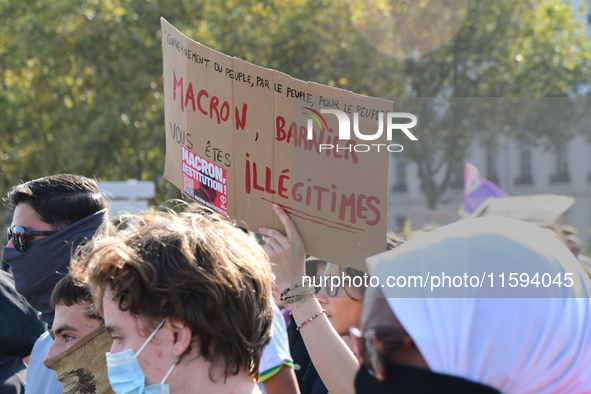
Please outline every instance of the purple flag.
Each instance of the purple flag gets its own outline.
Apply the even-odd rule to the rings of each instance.
[[[510,195],[501,189],[496,185],[482,176],[480,174],[477,168],[469,162],[464,162],[464,209],[462,217],[466,217],[473,213],[482,203],[490,197],[506,197]]]

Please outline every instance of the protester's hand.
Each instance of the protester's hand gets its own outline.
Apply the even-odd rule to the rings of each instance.
[[[267,228],[260,228],[258,232],[263,236],[263,240],[266,244],[265,249],[273,266],[273,272],[276,277],[276,283],[281,291],[300,282],[305,273],[305,260],[306,256],[304,244],[296,228],[288,214],[278,204],[273,204],[273,209],[284,226],[287,236],[279,231]]]

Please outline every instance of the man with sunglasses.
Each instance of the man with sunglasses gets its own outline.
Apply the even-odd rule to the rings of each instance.
[[[2,258],[11,268],[15,281],[16,289],[39,314],[39,318],[51,329],[55,314],[50,301],[53,288],[68,270],[71,254],[85,240],[93,236],[99,226],[108,219],[106,208],[108,202],[101,194],[97,182],[83,176],[68,174],[60,174],[41,178],[17,185],[8,194],[6,200],[8,208],[14,209],[13,220],[7,232],[8,242],[3,251]],[[62,393],[61,383],[57,380],[54,372],[43,365],[44,358],[53,341],[47,331],[39,339],[33,348],[29,365],[27,384],[27,393],[48,394]]]

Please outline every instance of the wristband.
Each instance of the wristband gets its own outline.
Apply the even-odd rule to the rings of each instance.
[[[306,297],[306,296],[315,294],[315,291],[310,291],[291,296],[284,296],[282,299],[280,296],[280,300],[287,304],[292,303],[294,303],[301,300]]]
[[[326,311],[327,310],[323,309],[322,310],[308,319],[306,320],[296,327],[296,330],[301,330],[301,328],[310,322],[324,313],[325,315]]]
[[[295,285],[297,286],[293,288],[288,288],[283,291],[280,295],[279,299],[284,302],[289,299],[295,297],[302,295],[306,295],[315,294],[315,289],[314,287],[310,287],[306,288],[300,293],[292,295],[288,295],[291,291],[292,290],[303,287],[300,283],[299,285]]]

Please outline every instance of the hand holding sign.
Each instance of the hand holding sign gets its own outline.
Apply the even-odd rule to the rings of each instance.
[[[295,284],[300,282],[305,274],[305,262],[306,254],[304,244],[294,224],[288,214],[277,204],[273,204],[273,208],[276,214],[284,226],[287,236],[283,235],[280,231],[263,227],[259,229],[260,234],[263,235],[263,240],[266,244],[265,249],[273,266],[273,272],[276,276],[276,284],[280,290],[291,287]]]

